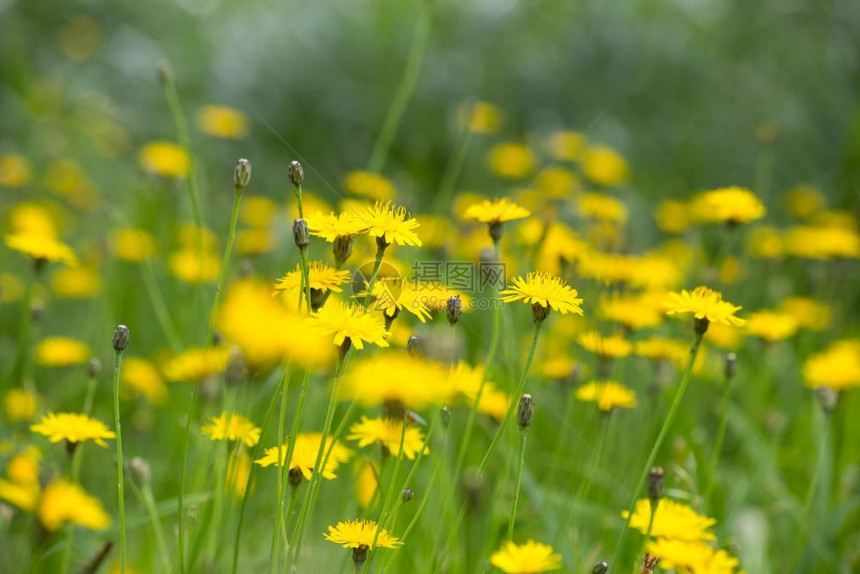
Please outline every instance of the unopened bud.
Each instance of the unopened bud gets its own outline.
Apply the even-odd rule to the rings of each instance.
[[[288,170],[289,178],[292,184],[295,188],[299,188],[302,184],[304,175],[303,174],[303,168],[300,162],[293,160],[289,165]]]
[[[150,466],[146,460],[141,457],[133,457],[129,463],[129,469],[133,480],[138,487],[143,487],[149,484],[151,477],[151,471]]]
[[[835,409],[838,403],[839,393],[835,389],[828,387],[820,387],[815,390],[817,398],[821,407],[826,414],[831,414]]]
[[[489,234],[494,244],[498,244],[503,234],[503,222],[496,221],[489,224]]]
[[[303,476],[301,470],[298,468],[291,468],[288,472],[288,482],[291,486],[296,487],[301,483]]]
[[[550,312],[550,307],[537,302],[534,302],[531,307],[532,318],[535,323],[540,323],[544,321],[548,316]]]
[[[353,554],[352,556],[356,571],[359,572],[363,571],[363,566],[367,558],[369,546],[363,544],[359,544],[358,546],[353,548]]]
[[[166,84],[172,80],[172,71],[169,65],[166,61],[162,60],[157,63],[157,73],[158,79],[161,84]]]
[[[535,406],[533,396],[529,394],[524,394],[520,399],[517,409],[517,421],[521,429],[525,429],[533,423]]]
[[[306,221],[300,218],[294,220],[292,229],[293,231],[295,243],[300,250],[306,250],[309,244],[309,230]]]
[[[462,302],[459,295],[448,297],[446,304],[446,316],[450,325],[455,325],[459,320],[462,314],[462,308],[463,310]]]
[[[665,477],[664,470],[660,467],[652,467],[649,471],[647,482],[648,495],[652,505],[656,503],[663,498],[665,491]]]
[[[325,292],[324,290],[311,287],[310,291],[311,299],[311,310],[316,313],[322,306],[325,301]]]
[[[101,361],[97,358],[91,358],[87,365],[87,378],[94,379],[98,377],[101,371]]]
[[[727,354],[725,359],[724,370],[724,375],[727,381],[733,379],[737,372],[738,366],[738,362],[736,354],[732,352]]]
[[[246,159],[239,159],[234,170],[234,185],[239,191],[247,187],[251,177],[251,163]]]
[[[401,495],[403,502],[408,502],[413,498],[414,494],[413,490],[410,488],[406,488],[402,491]]]
[[[592,574],[606,574],[609,570],[609,564],[605,561],[600,561],[595,564],[592,569]]]
[[[43,299],[33,299],[30,306],[31,320],[32,318],[33,323],[39,323],[44,315],[45,307]]]
[[[702,336],[706,333],[709,326],[709,320],[705,317],[700,318],[694,318],[694,332],[698,335],[702,335]]]
[[[384,235],[375,237],[376,241],[378,253],[384,253],[384,252],[390,244],[386,239]]]
[[[418,336],[413,335],[408,338],[407,344],[407,350],[410,355],[414,357],[420,355],[420,350],[421,342]]]
[[[450,427],[451,419],[451,412],[449,406],[443,406],[440,411],[441,421],[443,428],[447,429]]]
[[[347,259],[351,256],[353,248],[353,240],[352,236],[337,236],[333,243],[333,253],[335,261],[339,266],[346,262]]]
[[[128,347],[129,341],[129,330],[127,326],[120,324],[115,329],[112,340],[113,346],[116,352],[122,352]]]

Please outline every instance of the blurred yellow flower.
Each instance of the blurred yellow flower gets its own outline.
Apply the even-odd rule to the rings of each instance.
[[[396,191],[391,181],[380,175],[364,171],[354,171],[347,174],[343,184],[349,193],[381,202],[390,201],[395,197]]]
[[[802,184],[789,189],[784,196],[784,202],[789,212],[794,216],[803,219],[807,219],[826,208],[826,199],[819,189],[811,185]]]
[[[65,57],[77,61],[84,61],[93,57],[103,45],[104,39],[103,29],[97,21],[90,16],[79,15],[70,18],[60,30],[58,41],[59,49]]]
[[[425,247],[430,248],[441,247],[450,241],[454,231],[450,221],[447,217],[429,214],[415,216],[422,230],[422,241]]]
[[[535,154],[524,144],[512,142],[496,144],[489,152],[489,164],[492,171],[497,175],[503,178],[512,179],[522,179],[529,175],[534,169],[536,162]]]
[[[709,545],[702,542],[663,538],[649,541],[646,548],[649,553],[659,557],[661,569],[673,569],[678,572],[684,572],[708,574],[734,574],[739,563],[737,559],[731,556],[723,550],[715,550]]]
[[[530,212],[519,205],[511,201],[507,197],[503,197],[492,200],[485,200],[480,203],[471,205],[464,212],[464,219],[478,221],[482,223],[493,224],[497,224],[526,218],[530,216]]]
[[[91,358],[92,354],[91,348],[85,343],[75,339],[64,337],[46,337],[37,344],[35,350],[37,364],[53,367],[62,367],[81,364],[85,363]]]
[[[355,361],[344,376],[341,398],[345,400],[354,399],[367,406],[381,406],[387,404],[399,404],[415,410],[422,409],[432,405],[441,406],[451,399],[453,393],[444,382],[447,377],[447,371],[441,365],[418,357],[412,357],[403,352],[391,352],[368,356]]]
[[[95,203],[98,198],[95,185],[88,177],[83,168],[73,160],[68,158],[60,158],[50,163],[47,168],[45,176],[45,182],[49,189],[62,195],[74,206],[83,209],[88,209]]]
[[[629,168],[625,159],[615,150],[608,146],[594,146],[586,148],[582,160],[582,168],[585,175],[592,181],[604,186],[615,186],[625,183],[629,177]]]
[[[742,308],[723,300],[720,293],[703,286],[699,286],[692,291],[683,290],[679,293],[670,293],[669,298],[665,304],[669,315],[689,313],[693,314],[696,319],[704,319],[711,323],[720,323],[735,326],[742,326],[746,321],[734,315]]]
[[[557,199],[565,198],[569,196],[580,187],[580,182],[578,177],[573,173],[566,169],[558,167],[550,167],[543,170],[535,179],[535,185],[541,193],[544,198]]]
[[[388,202],[376,202],[373,207],[361,210],[357,217],[366,224],[368,235],[377,238],[377,242],[382,241],[389,245],[394,244],[400,245],[421,246],[422,242],[415,231],[419,226],[418,221],[409,214],[404,207],[395,206]]]
[[[666,233],[677,234],[682,233],[690,227],[690,218],[687,205],[683,202],[675,200],[665,200],[660,202],[654,212],[655,219],[659,228]]]
[[[78,265],[78,259],[71,247],[51,237],[39,235],[16,234],[5,236],[5,242],[8,247],[30,257],[35,260],[42,261],[60,262],[66,265],[73,266]]]
[[[503,115],[501,109],[497,106],[485,101],[477,101],[471,104],[465,104],[460,107],[458,114],[460,123],[471,133],[484,134],[491,134],[496,132],[500,129],[503,119]]]
[[[4,395],[3,404],[6,417],[9,422],[16,422],[29,420],[34,416],[37,406],[37,396],[33,393],[23,388],[9,389]]]
[[[163,176],[177,178],[183,178],[188,174],[190,167],[190,158],[188,153],[184,148],[169,142],[160,141],[150,143],[142,148],[139,155],[140,163],[144,170]]]
[[[860,340],[850,339],[836,342],[826,349],[809,357],[803,365],[803,375],[806,385],[813,388],[826,387],[839,391],[852,387],[860,386]]]
[[[239,230],[235,239],[235,247],[238,254],[245,255],[253,255],[270,252],[274,247],[274,238],[271,232],[267,229],[247,229],[243,230]]]
[[[291,458],[289,469],[292,472],[298,472],[307,480],[311,479],[315,466],[322,439],[322,433],[315,432],[298,434]],[[321,473],[322,477],[331,480],[337,477],[335,472],[340,465],[348,461],[354,452],[339,443],[334,443],[332,436],[326,439],[325,451],[332,451]],[[279,447],[266,448],[263,457],[254,462],[264,468],[274,464],[280,466],[286,457],[288,450],[288,444],[284,444]]]
[[[461,393],[465,404],[470,407],[473,405],[482,381],[485,375],[485,370],[483,365],[472,366],[465,362],[461,361],[448,374],[448,387],[454,392]],[[511,398],[505,393],[497,389],[494,383],[488,380],[484,382],[484,387],[478,407],[478,412],[489,416],[496,420],[501,420],[506,414],[511,403]]]
[[[736,350],[740,348],[744,339],[745,331],[734,326],[718,323],[713,323],[709,325],[707,333],[707,339],[709,343],[724,350]]]
[[[18,276],[11,273],[0,273],[0,303],[7,303],[19,300],[24,294],[25,290],[25,286],[23,282]]]
[[[838,227],[795,226],[789,229],[784,237],[785,253],[799,258],[817,259],[846,258],[855,258],[860,257],[860,235],[854,230]]]
[[[612,358],[622,358],[627,356],[632,352],[633,346],[631,342],[619,334],[614,334],[610,336],[604,336],[596,331],[588,331],[581,334],[577,339],[580,346],[589,351],[601,357]]]
[[[9,213],[9,226],[12,234],[45,237],[58,239],[58,227],[56,217],[47,205],[35,202],[19,202],[12,207]]]
[[[140,262],[149,258],[155,253],[156,245],[155,239],[150,233],[145,230],[136,228],[123,228],[110,231],[109,242],[112,251],[118,259],[130,262]]]
[[[714,223],[742,224],[763,218],[767,212],[763,203],[748,189],[741,187],[733,186],[704,192],[694,198],[692,210],[696,219],[701,222]]]
[[[623,225],[627,220],[628,216],[626,207],[622,202],[603,193],[584,193],[578,197],[578,211],[581,216],[598,220]]]
[[[201,253],[195,248],[185,248],[170,254],[168,262],[171,273],[181,280],[187,283],[205,283],[214,281],[218,276],[221,264],[220,258],[212,252],[205,252]]]
[[[554,552],[553,547],[530,540],[520,546],[510,541],[506,541],[501,548],[490,556],[490,563],[508,574],[535,574],[562,569],[562,559],[560,555]]]
[[[261,433],[261,429],[255,426],[252,421],[237,413],[231,413],[223,412],[218,416],[210,416],[208,424],[201,427],[201,432],[214,441],[240,441],[248,447],[256,445],[260,438]]]
[[[358,470],[356,474],[354,487],[356,499],[360,507],[367,508],[372,502],[378,487],[377,473],[371,461],[366,459],[360,459],[358,466]]]
[[[232,452],[229,459],[226,476],[227,482],[235,496],[240,499],[244,497],[252,465],[251,456],[243,450]]]
[[[210,376],[222,373],[226,368],[229,357],[229,349],[217,347],[209,348],[190,348],[172,357],[163,364],[162,371],[167,379],[174,382],[198,382]]]
[[[23,156],[14,154],[7,154],[5,155],[0,155],[0,186],[5,187],[21,187],[26,185],[31,181],[32,173],[29,163]]]
[[[380,530],[377,535],[379,527],[375,521],[369,520],[350,520],[344,522],[340,522],[335,526],[328,526],[328,532],[323,534],[325,539],[338,544],[345,548],[360,548],[365,547],[373,550],[375,541],[376,547],[396,549],[403,544],[385,529]]]
[[[84,298],[91,297],[98,294],[101,289],[101,279],[98,273],[93,269],[86,267],[77,267],[73,268],[62,268],[57,270],[51,277],[51,287],[55,294],[60,297],[71,298]]]
[[[717,522],[713,519],[699,514],[690,507],[667,498],[663,498],[658,505],[654,517],[651,535],[655,537],[689,541],[699,541],[714,540],[714,536],[709,530]],[[629,521],[630,527],[638,530],[644,534],[648,529],[649,522],[651,518],[651,504],[649,499],[642,499],[636,502],[633,514]],[[629,512],[623,511],[622,518],[627,518]]]
[[[40,521],[47,531],[55,531],[67,523],[95,530],[104,530],[109,527],[111,520],[98,500],[88,494],[78,485],[60,479],[52,482],[46,487],[40,498],[37,511]]]
[[[601,298],[599,314],[606,319],[622,324],[634,330],[654,327],[662,323],[662,316],[654,306],[640,296],[627,295]]]
[[[760,337],[768,341],[774,341],[786,339],[794,335],[797,331],[799,327],[798,320],[792,315],[784,312],[769,310],[762,310],[752,313],[747,317],[746,330],[749,334]]]
[[[247,225],[254,227],[262,228],[269,227],[274,220],[277,213],[278,207],[274,200],[266,196],[252,195],[245,195],[242,199],[239,216],[241,221]]]
[[[424,435],[417,427],[407,425],[404,433],[403,420],[394,420],[386,418],[375,418],[371,419],[366,416],[362,416],[360,421],[352,425],[349,430],[348,440],[357,440],[361,448],[376,443],[380,444],[393,456],[400,456],[401,437],[403,440],[403,453],[405,457],[411,460],[415,458],[424,444]],[[424,455],[429,454],[429,447],[424,446]]]
[[[636,396],[634,391],[614,381],[608,380],[601,380],[588,382],[577,389],[575,395],[577,399],[586,402],[594,402],[600,411],[609,412],[616,408],[635,408],[637,404]]]
[[[537,272],[531,272],[524,277],[514,277],[511,282],[512,286],[499,292],[500,297],[503,302],[520,301],[532,305],[533,311],[536,306],[542,308],[546,313],[551,309],[563,314],[570,313],[584,315],[581,307],[582,299],[578,298],[577,290],[569,286],[562,278],[545,273]]]
[[[218,105],[207,105],[198,110],[196,118],[198,127],[202,132],[215,137],[227,139],[240,139],[248,133],[249,125],[247,117],[243,112],[229,107]]]
[[[128,357],[123,359],[121,374],[121,383],[127,388],[142,394],[152,405],[159,405],[164,403],[168,396],[168,389],[154,364],[145,359],[137,357]]]
[[[586,146],[586,137],[582,133],[571,131],[557,131],[551,134],[549,144],[551,156],[555,159],[561,161],[577,161],[581,158]]]
[[[789,297],[781,302],[779,306],[780,310],[794,317],[801,328],[806,328],[815,331],[825,331],[831,324],[832,311],[830,306],[825,303],[808,298],[802,297]]]
[[[332,302],[322,308],[314,315],[310,325],[319,332],[334,336],[334,345],[341,346],[348,340],[358,350],[363,350],[365,341],[381,347],[387,347],[386,332],[383,320],[377,315],[369,313],[359,305],[341,302]]]
[[[754,257],[762,259],[776,259],[782,257],[784,252],[784,243],[782,231],[774,227],[764,226],[757,226],[751,230],[748,240],[749,252]]]
[[[9,460],[6,470],[7,479],[0,479],[0,500],[4,500],[27,512],[34,512],[41,490],[39,481],[41,453],[37,447],[28,446]]]
[[[634,348],[635,354],[645,357],[654,361],[669,361],[679,363],[683,362],[688,357],[690,350],[690,343],[657,337],[652,337],[647,339],[636,341]]]
[[[116,437],[115,432],[110,430],[103,422],[83,414],[73,413],[57,413],[49,412],[41,418],[39,423],[31,425],[30,430],[47,437],[53,443],[64,440],[70,443],[77,443],[90,440],[103,447],[108,447],[104,439],[111,439]]]

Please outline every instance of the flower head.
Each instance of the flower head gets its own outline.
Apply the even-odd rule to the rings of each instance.
[[[296,439],[288,470],[300,472],[306,480],[310,480],[316,463],[316,459],[322,439],[320,432],[300,434]],[[330,480],[336,478],[335,472],[340,465],[348,461],[353,452],[337,442],[332,449],[333,437],[328,437],[326,444],[326,450],[331,449],[331,453],[321,473],[323,477]],[[263,457],[254,462],[265,467],[275,464],[281,466],[288,452],[288,444],[284,444],[279,447],[272,447],[265,449]]]
[[[3,402],[4,412],[9,422],[23,421],[31,419],[36,411],[38,398],[36,394],[28,390],[21,388],[13,388],[6,392],[3,398]]]
[[[698,220],[709,222],[717,222],[735,224],[750,222],[764,217],[766,210],[761,201],[748,189],[734,186],[705,192],[694,200],[693,211]]]
[[[42,365],[54,367],[62,367],[81,364],[85,363],[91,357],[92,353],[90,347],[86,344],[78,340],[65,337],[47,337],[38,343],[35,350],[37,362]]]
[[[708,530],[717,522],[713,519],[699,514],[689,506],[669,499],[662,499],[657,507],[651,532],[652,536],[656,537],[690,541],[699,541],[714,540],[714,535]],[[630,520],[630,527],[639,530],[643,533],[647,532],[651,514],[651,502],[647,499],[642,499],[636,502],[633,514]],[[628,514],[625,510],[621,516],[626,519]]]
[[[827,387],[836,390],[843,390],[847,388],[860,386],[860,340],[843,340],[835,343],[829,348],[810,357],[803,365],[803,376],[807,386],[814,388]]]
[[[39,500],[37,512],[42,525],[49,531],[54,531],[67,523],[76,525],[95,530],[105,530],[109,526],[111,521],[109,516],[105,511],[100,501],[86,493],[80,486],[64,480],[55,480],[46,487]]]
[[[491,224],[495,224],[522,219],[529,217],[531,214],[527,209],[511,201],[507,197],[503,197],[492,200],[486,200],[469,206],[464,213],[465,220],[474,220],[482,223]]]
[[[720,293],[703,286],[699,286],[692,291],[683,290],[679,293],[670,293],[669,298],[665,305],[668,309],[667,314],[673,314],[692,313],[696,319],[703,319],[713,323],[719,323],[732,326],[741,326],[745,324],[745,320],[737,317],[734,314],[742,308],[723,300]]]
[[[367,231],[368,227],[367,223],[358,217],[356,213],[352,211],[346,211],[338,215],[332,213],[326,214],[320,211],[318,211],[307,215],[306,220],[311,235],[322,237],[328,242],[333,242],[339,237],[353,237]]]
[[[604,317],[635,330],[657,326],[662,320],[661,315],[656,308],[641,296],[618,296],[601,299],[600,314]]]
[[[71,266],[77,266],[78,260],[73,249],[69,246],[47,235],[19,233],[5,236],[5,242],[8,247],[30,257],[35,260],[58,262]]]
[[[421,409],[431,405],[444,405],[451,397],[451,392],[447,385],[442,383],[446,377],[446,370],[439,364],[399,352],[385,352],[356,360],[344,376],[342,398],[358,400],[361,404],[369,406],[378,406],[388,403],[398,403],[413,409]]]
[[[692,541],[664,538],[659,538],[648,543],[647,551],[660,559],[660,567],[666,569],[673,569],[678,572],[717,574],[734,574],[739,563],[737,559],[731,556],[724,550],[716,550],[708,544],[698,541]]]
[[[213,416],[209,418],[209,423],[201,428],[202,433],[207,436],[212,440],[242,441],[248,447],[254,446],[260,440],[261,429],[255,426],[252,421],[237,413],[232,413],[222,412],[218,417]]]
[[[424,285],[418,282],[406,280],[400,277],[379,277],[373,285],[373,301],[371,305],[371,309],[383,311],[386,317],[393,318],[397,316],[401,310],[405,310],[414,315],[423,323],[431,317],[430,310],[427,303],[429,299],[428,292],[424,289]],[[357,297],[363,300],[368,295],[367,291],[358,292]]]
[[[194,348],[188,349],[168,360],[162,367],[162,371],[167,379],[174,382],[189,381],[199,381],[216,374],[223,372],[227,365],[229,357],[229,350],[225,348]]]
[[[177,178],[184,178],[188,173],[190,166],[190,158],[188,153],[184,148],[169,142],[153,142],[143,147],[140,153],[139,158],[141,166],[147,171],[163,176]]]
[[[601,221],[617,224],[623,224],[627,221],[628,215],[626,207],[624,203],[610,196],[600,193],[583,193],[578,200],[578,210],[581,216]]]
[[[150,403],[156,405],[161,404],[168,398],[168,390],[158,370],[153,363],[145,359],[137,357],[129,357],[122,360],[121,381],[125,387],[131,389],[144,396]]]
[[[498,176],[509,179],[521,179],[531,173],[534,168],[536,161],[535,155],[528,146],[515,142],[505,142],[496,145],[489,151],[489,161],[492,171]]]
[[[582,158],[583,171],[590,180],[605,186],[614,186],[624,183],[629,177],[629,167],[625,159],[611,147],[600,145],[587,147]]]
[[[792,315],[785,312],[768,310],[762,310],[750,314],[747,320],[746,329],[748,333],[762,338],[768,341],[776,341],[786,339],[794,335],[797,331],[799,327],[798,320]]]
[[[358,440],[360,448],[375,443],[379,443],[384,447],[394,456],[399,456],[400,452],[401,436],[403,439],[403,454],[410,460],[414,459],[424,443],[424,437],[420,430],[408,425],[403,435],[403,421],[381,418],[370,419],[363,415],[361,420],[350,427],[350,434],[346,437],[350,440]],[[429,449],[425,445],[424,454],[429,453]]]
[[[147,231],[142,229],[132,228],[123,228],[111,231],[109,238],[109,243],[112,251],[118,259],[130,262],[141,262],[151,257],[156,252],[156,239]]]
[[[610,358],[622,358],[628,356],[632,351],[633,347],[632,343],[619,334],[615,334],[610,336],[603,336],[599,333],[595,331],[588,331],[581,334],[577,339],[579,344],[587,350],[601,357]]]
[[[608,412],[616,408],[633,408],[637,406],[636,397],[634,391],[614,381],[607,380],[603,381],[593,381],[585,384],[577,389],[576,394],[576,398],[582,401],[596,403],[599,410]]]
[[[43,416],[39,423],[31,425],[31,431],[47,436],[52,444],[64,440],[70,443],[77,443],[90,440],[103,447],[107,447],[107,443],[103,440],[115,438],[116,434],[112,431],[102,422],[83,414],[71,413],[56,413],[50,412]]]
[[[422,242],[415,231],[419,226],[418,221],[410,216],[404,207],[393,205],[389,202],[376,202],[373,207],[364,208],[357,216],[366,224],[369,235],[387,244],[421,246]]]
[[[309,274],[310,288],[324,292],[329,291],[342,293],[341,285],[349,281],[350,275],[349,270],[339,270],[317,261],[312,261],[309,265]],[[278,292],[286,292],[292,295],[298,296],[302,283],[301,265],[297,265],[296,269],[287,273],[279,279],[273,288]]]
[[[229,107],[217,105],[208,105],[201,108],[198,112],[196,118],[197,124],[201,131],[214,137],[229,139],[240,139],[246,135],[248,131],[248,120],[246,115],[240,111]]]
[[[373,549],[375,539],[377,547],[382,547],[395,549],[403,544],[395,537],[390,535],[387,530],[380,530],[377,536],[378,524],[371,520],[349,520],[344,522],[340,522],[335,526],[328,526],[328,532],[324,534],[325,539],[341,545],[345,548],[354,548],[365,547]]]
[[[341,302],[337,304],[331,304],[327,305],[314,314],[310,324],[317,330],[327,334],[334,335],[334,345],[341,346],[348,338],[358,351],[363,349],[365,341],[381,347],[387,347],[386,334],[384,323],[381,317],[369,313],[359,305]]]
[[[353,171],[348,174],[344,181],[344,185],[350,193],[378,201],[389,201],[395,197],[395,189],[392,183],[386,178],[377,174],[364,171]]]
[[[530,540],[522,545],[518,545],[510,541],[505,542],[501,549],[490,556],[490,563],[508,574],[535,574],[560,569],[562,565],[561,556],[555,552],[551,546]]]
[[[572,313],[583,315],[583,311],[580,305],[583,300],[577,297],[578,292],[559,277],[540,272],[531,272],[524,277],[515,277],[512,281],[513,285],[507,289],[500,292],[501,300],[505,302],[520,301],[533,305],[533,310],[539,305],[547,314],[551,308],[563,314]]]

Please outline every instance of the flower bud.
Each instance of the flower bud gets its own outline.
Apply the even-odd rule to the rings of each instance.
[[[127,326],[120,324],[115,329],[112,340],[113,346],[116,352],[121,352],[125,350],[129,343],[129,330]]]
[[[361,573],[363,570],[363,566],[367,558],[369,547],[364,544],[359,544],[358,546],[353,548],[353,552],[352,556],[356,571]]]
[[[450,325],[455,325],[459,320],[462,314],[462,302],[459,295],[449,297],[446,303],[446,316]]]
[[[410,488],[404,488],[401,494],[403,502],[407,502],[411,500],[413,498],[414,494],[413,490]]]
[[[532,395],[528,394],[524,394],[520,399],[517,409],[517,421],[521,429],[525,429],[533,423],[535,405]]]
[[[835,389],[828,387],[820,387],[815,390],[816,396],[823,411],[828,415],[834,411],[838,403],[839,393]]]
[[[306,250],[309,244],[309,230],[305,219],[294,219],[292,230],[293,229],[295,243],[300,250]]]
[[[694,332],[698,335],[702,335],[702,336],[706,333],[709,326],[709,320],[705,317],[700,318],[694,318]]]
[[[733,379],[737,372],[738,366],[737,355],[733,352],[727,354],[725,359],[724,368],[724,375],[726,380],[730,380]]]
[[[410,355],[411,356],[415,357],[420,355],[420,350],[421,342],[418,336],[413,335],[408,338],[407,344],[407,350]]]
[[[150,466],[146,460],[141,457],[133,457],[129,463],[129,469],[133,480],[138,487],[144,487],[150,483],[151,475],[151,471]]]
[[[325,297],[326,293],[321,289],[311,287],[310,291],[311,299],[311,310],[316,313],[322,306],[325,301]]]
[[[496,221],[489,224],[489,234],[494,244],[498,244],[503,234],[503,222]]]
[[[101,363],[99,359],[94,357],[90,359],[87,365],[87,378],[94,379],[98,377],[101,371]]]
[[[290,468],[288,472],[288,482],[291,486],[296,487],[301,483],[303,476],[301,470],[298,468]]]
[[[592,570],[592,574],[606,574],[609,570],[609,564],[605,561],[600,561],[593,566]]]
[[[33,323],[39,323],[42,319],[44,315],[45,308],[44,301],[39,298],[34,298],[31,303],[30,308],[30,312]]]
[[[299,188],[302,184],[304,175],[303,174],[303,168],[300,162],[293,160],[289,165],[288,170],[289,178],[292,184],[295,188]]]
[[[351,255],[353,248],[353,238],[350,236],[337,236],[333,243],[333,252],[334,258],[338,266],[342,266]]]
[[[251,174],[251,163],[246,159],[239,159],[234,170],[234,186],[239,190],[246,188],[250,180]]]
[[[653,505],[663,498],[665,491],[665,477],[664,470],[660,467],[653,467],[649,470],[647,482],[648,495],[650,500]]]
[[[542,305],[541,303],[536,302],[532,304],[531,309],[533,321],[536,323],[540,323],[545,320],[548,316],[550,311],[550,307]]]

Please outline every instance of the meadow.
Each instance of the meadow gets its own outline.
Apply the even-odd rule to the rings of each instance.
[[[859,4],[811,1],[738,3],[654,0],[631,3],[483,0],[465,5],[442,2],[281,3],[166,0],[145,4],[5,0],[0,10],[0,572],[199,572],[512,573],[847,573],[860,571],[860,220]]]

